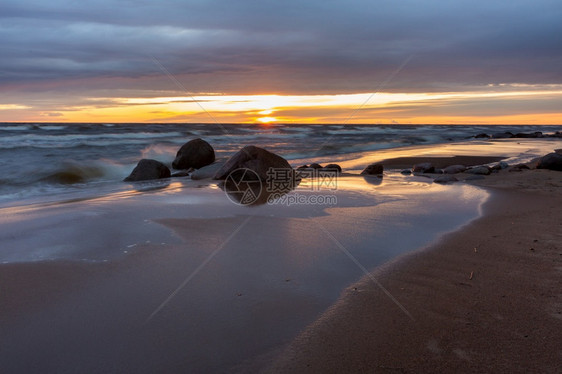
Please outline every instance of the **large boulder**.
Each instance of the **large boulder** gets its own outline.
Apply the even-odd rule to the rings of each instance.
[[[124,181],[128,182],[150,180],[156,179],[169,178],[171,175],[170,169],[165,165],[157,160],[149,159],[141,159],[128,177],[125,178]]]
[[[539,163],[538,161],[537,169],[547,169],[551,170],[562,171],[562,154],[556,153],[550,153],[540,158]]]
[[[214,179],[223,180],[227,178],[229,174],[238,169],[249,169],[255,173],[263,181],[268,180],[268,171],[271,169],[284,170],[288,170],[292,172],[292,168],[284,158],[259,147],[253,146],[246,146],[239,151],[230,158],[226,162],[214,175]]]
[[[173,169],[186,169],[193,168],[198,169],[204,166],[211,164],[215,161],[215,155],[213,147],[207,142],[199,138],[190,141],[183,145],[178,151],[172,165]]]
[[[213,178],[213,177],[218,170],[224,165],[224,161],[220,161],[222,162],[216,162],[210,165],[208,165],[194,171],[190,174],[192,180],[197,180],[208,179]]]
[[[374,163],[376,164],[371,164],[366,167],[361,173],[363,175],[382,175],[384,170],[384,168],[383,164],[382,164]]]

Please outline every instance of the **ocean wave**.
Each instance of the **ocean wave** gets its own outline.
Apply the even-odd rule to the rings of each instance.
[[[36,125],[36,128],[41,129],[39,130],[54,131],[59,130],[63,130],[67,128],[67,126],[55,125]]]
[[[78,146],[106,146],[118,144],[144,144],[152,142],[155,139],[169,138],[172,142],[180,142],[185,141],[185,136],[179,132],[156,133],[139,132],[135,133],[119,133],[97,134],[73,134],[55,135],[35,134],[11,135],[0,138],[0,149],[11,149],[25,147],[50,148],[72,148]]]
[[[29,125],[9,125],[7,126],[0,126],[0,131],[27,131],[33,128]]]
[[[174,159],[179,148],[177,145],[161,144],[155,144],[145,147],[141,152],[141,158],[156,159],[164,163],[170,162]]]
[[[39,183],[57,185],[67,185],[82,184],[97,181],[119,181],[126,177],[135,166],[132,164],[120,164],[111,160],[101,159],[100,160],[86,161],[65,160],[48,169],[43,168],[27,175],[20,175],[18,180],[8,181],[12,184],[16,184],[20,186],[32,185]]]

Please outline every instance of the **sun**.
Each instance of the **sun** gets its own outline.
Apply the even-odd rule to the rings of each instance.
[[[257,118],[257,121],[264,124],[268,124],[277,121],[277,118],[273,117],[260,117],[262,118]]]

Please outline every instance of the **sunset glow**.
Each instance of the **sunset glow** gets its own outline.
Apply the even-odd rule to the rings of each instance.
[[[387,92],[332,95],[215,95],[143,97],[144,98],[109,97],[83,98],[79,103],[53,108],[42,105],[9,104],[0,106],[0,113],[5,120],[18,121],[87,122],[171,122],[270,123],[277,122],[282,123],[419,124],[433,123],[438,124],[562,124],[562,85],[539,86],[505,85],[492,87],[487,91],[427,93],[395,93]]]
[[[133,7],[114,6],[123,16],[116,19],[107,6],[92,4],[87,7],[58,0],[43,6],[33,2],[8,0],[5,11],[1,12],[0,38],[5,55],[0,63],[0,122],[165,122],[230,123],[465,124],[562,124],[562,54],[557,36],[561,33],[559,4],[553,2],[496,4],[492,2],[428,4],[414,0],[401,7],[388,3],[374,4],[362,0],[345,5],[312,1],[296,4],[268,3],[257,7],[245,2],[173,2],[155,12],[155,4],[140,2]]]

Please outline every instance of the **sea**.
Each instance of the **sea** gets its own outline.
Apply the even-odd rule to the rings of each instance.
[[[285,157],[289,162],[332,155],[343,155],[401,147],[436,144],[469,140],[479,133],[528,133],[538,131],[549,133],[562,130],[562,126],[485,126],[435,125],[345,125],[341,124],[325,125],[272,124],[268,125],[246,124],[218,124],[176,123],[158,124],[136,123],[117,124],[107,123],[0,123],[0,207],[43,201],[55,201],[67,198],[84,198],[106,194],[128,188],[122,180],[130,173],[138,161],[143,158],[156,159],[170,166],[180,146],[193,138],[201,138],[207,141],[214,147],[217,158],[225,158],[247,145],[257,145]]]

